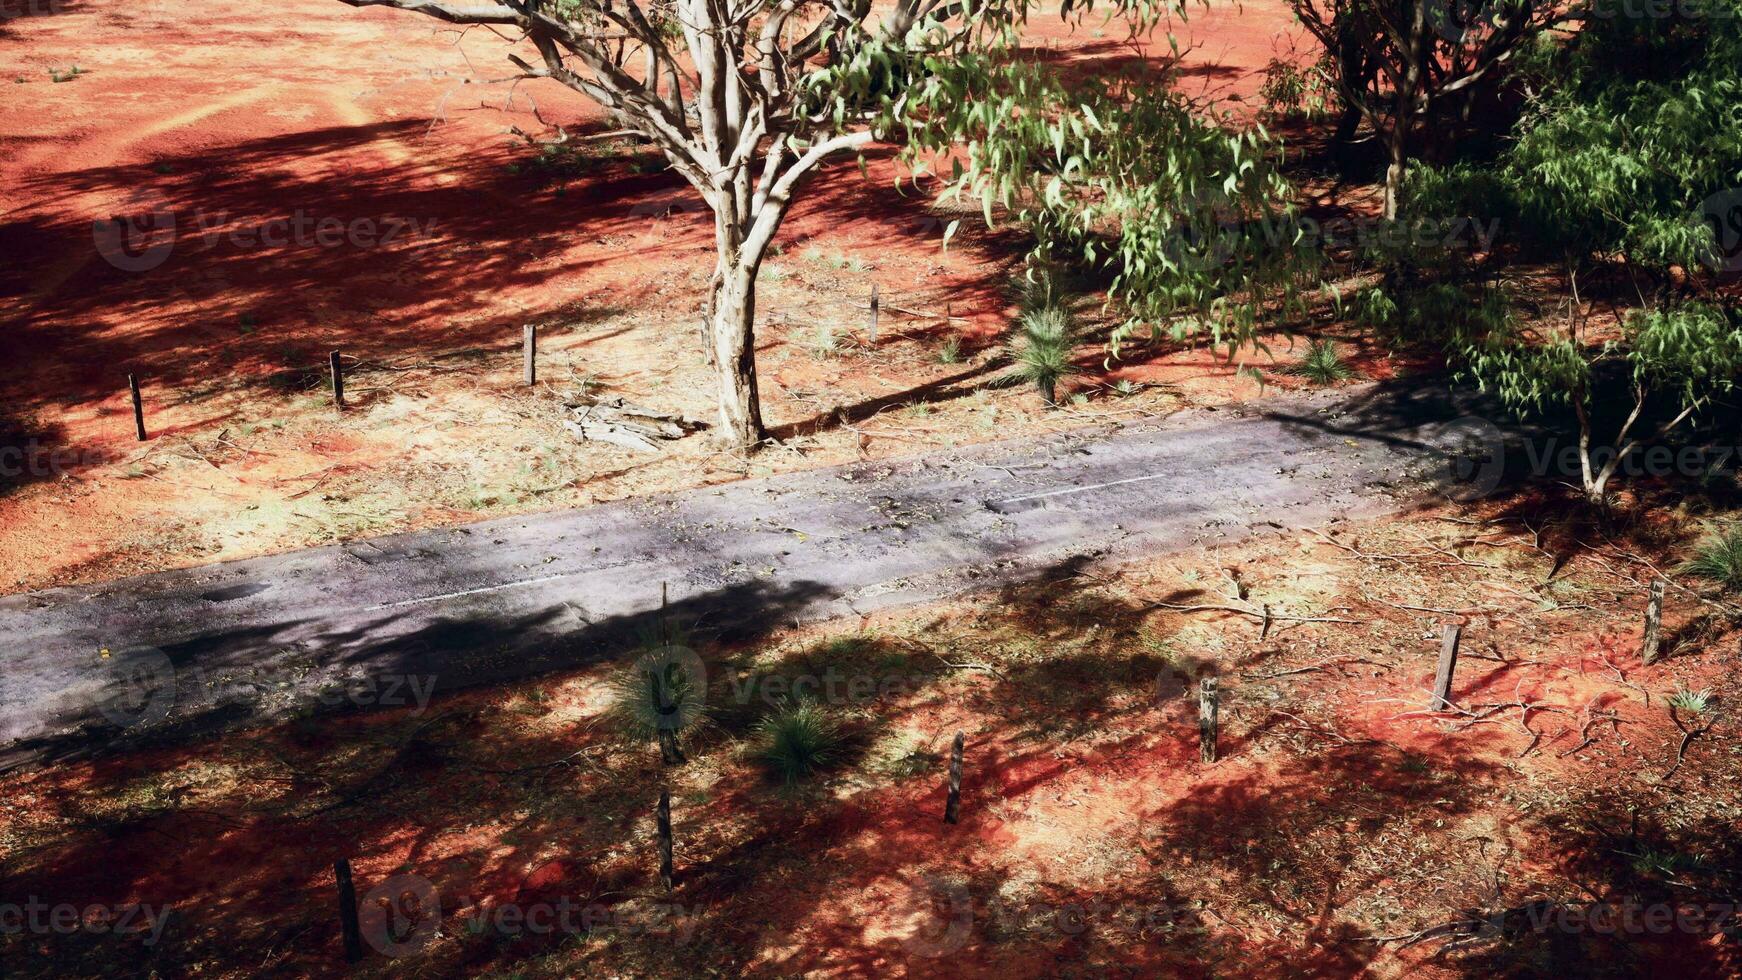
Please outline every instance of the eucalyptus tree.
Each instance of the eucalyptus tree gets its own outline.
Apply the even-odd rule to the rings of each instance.
[[[1582,4],[1540,0],[1289,0],[1299,21],[1325,50],[1335,68],[1332,79],[1346,113],[1357,113],[1386,146],[1384,217],[1397,218],[1399,201],[1411,157],[1418,154],[1420,142],[1453,118],[1450,110],[1484,86],[1495,84],[1509,64],[1545,32],[1579,17]]]
[[[1275,181],[1257,165],[1254,138],[1197,119],[1158,73],[1136,84],[1073,73],[1023,57],[1020,33],[1039,0],[900,0],[875,7],[870,0],[340,0],[356,7],[386,6],[502,33],[515,43],[509,57],[524,78],[552,80],[591,98],[617,122],[649,139],[714,212],[716,261],[703,313],[707,352],[716,367],[720,423],[729,442],[751,449],[765,438],[757,387],[754,326],[758,267],[807,178],[832,157],[862,153],[878,142],[896,145],[916,171],[948,158],[954,190],[983,196],[989,221],[995,204],[1036,222],[1043,250],[1062,243],[1091,261],[1119,263],[1124,294],[1143,318],[1221,292],[1208,282],[1226,263],[1195,260],[1243,201],[1266,198]],[[1187,0],[1104,0],[1099,11],[1133,39],[1147,38]],[[1064,0],[1060,16],[1081,22],[1095,0]],[[1112,253],[1097,251],[1093,240],[1111,233],[1120,238]],[[1228,190],[1213,207],[1200,205],[1210,187]]]

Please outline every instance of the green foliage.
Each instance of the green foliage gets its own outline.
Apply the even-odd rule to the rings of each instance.
[[[1710,708],[1711,698],[1709,690],[1705,689],[1695,690],[1682,686],[1668,697],[1668,702],[1672,707],[1698,715],[1706,713]]]
[[[890,101],[873,126],[888,139],[906,146],[906,159],[921,173],[934,155],[955,148],[946,184],[955,195],[978,199],[988,225],[1006,216],[1035,235],[1034,258],[1078,264],[1111,277],[1109,297],[1126,315],[1109,339],[1114,353],[1134,334],[1204,330],[1231,350],[1255,331],[1259,304],[1282,286],[1294,238],[1279,231],[1290,191],[1268,155],[1272,145],[1267,132],[1205,115],[1171,86],[1169,77],[1145,71],[1086,74],[1014,56],[1029,4],[1023,0],[975,8],[986,36],[974,45],[920,56],[903,99]],[[1135,33],[1146,33],[1172,6],[1131,0],[1104,7]],[[1080,20],[1087,6],[1066,3],[1065,18]],[[942,29],[922,22],[913,33]]]
[[[1336,344],[1328,339],[1316,339],[1311,342],[1306,355],[1301,364],[1294,369],[1296,373],[1318,385],[1328,385],[1354,377],[1354,370],[1343,360]]]
[[[1683,405],[1699,404],[1712,396],[1734,392],[1738,376],[1742,374],[1742,324],[1735,314],[1711,305],[1689,303],[1658,309],[1634,311],[1628,322],[1628,355],[1633,364],[1637,381],[1660,390],[1673,390]]]
[[[1701,222],[1701,204],[1714,194],[1742,186],[1742,3],[1737,0],[1685,0],[1665,17],[1594,17],[1557,55],[1551,70],[1559,81],[1532,105],[1502,172],[1516,193],[1525,231],[1541,244],[1583,256],[1615,252],[1661,273],[1673,265],[1693,270],[1713,249],[1712,231]]]
[[[1710,580],[1731,591],[1742,588],[1742,525],[1720,530],[1715,530],[1697,542],[1693,556],[1679,567],[1682,573]]]
[[[1312,120],[1325,118],[1336,104],[1337,94],[1321,70],[1332,61],[1328,54],[1320,58],[1320,63],[1304,70],[1292,62],[1273,58],[1265,67],[1259,94],[1266,115],[1273,119],[1305,119]]]
[[[702,674],[700,662],[688,649],[688,635],[671,624],[662,622],[657,631],[643,636],[635,655],[635,662],[615,676],[610,683],[612,704],[606,715],[620,728],[632,737],[650,739],[675,735],[702,722],[706,716],[706,678]]]
[[[1056,405],[1056,386],[1059,380],[1078,371],[1071,359],[1074,347],[1073,326],[1070,315],[1058,305],[1042,305],[1025,308],[1019,317],[1017,334],[1010,351],[1013,367],[1010,376],[1011,380],[1034,384],[1048,406]]]
[[[952,336],[945,339],[939,348],[937,355],[938,363],[946,365],[952,365],[960,363],[961,357],[960,338]]]
[[[820,705],[810,702],[802,702],[777,711],[759,722],[755,731],[758,756],[774,775],[791,785],[838,761],[844,748],[845,738],[839,726]]]

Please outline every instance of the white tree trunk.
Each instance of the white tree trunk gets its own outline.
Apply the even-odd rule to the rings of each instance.
[[[711,299],[710,354],[716,368],[718,404],[722,439],[731,447],[747,450],[759,445],[766,437],[761,416],[756,369],[754,336],[756,263],[747,266],[741,259],[720,281]]]

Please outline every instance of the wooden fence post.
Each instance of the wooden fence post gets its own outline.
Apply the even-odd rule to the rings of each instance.
[[[657,810],[657,823],[659,858],[660,863],[659,874],[662,885],[669,892],[672,887],[674,875],[673,866],[673,847],[669,789],[662,788]]]
[[[338,889],[338,899],[346,963],[358,963],[363,955],[357,903],[352,877],[352,870],[348,859],[335,860],[334,871]]]
[[[953,741],[949,774],[948,793],[944,821],[951,824],[957,823],[963,762],[964,742],[964,733],[958,731]]]
[[[1212,676],[1202,678],[1200,682],[1200,749],[1202,762],[1214,764],[1218,756],[1219,716],[1219,696],[1217,679]]]
[[[137,439],[141,442],[147,441],[148,437],[144,421],[141,391],[139,383],[135,374],[128,374],[128,380],[136,428]]]
[[[524,381],[527,387],[535,387],[536,379],[536,340],[537,334],[536,325],[530,323],[523,326],[523,364]]]
[[[870,307],[870,340],[871,344],[876,344],[880,309],[879,284],[873,283],[871,288]]]
[[[343,371],[341,360],[341,351],[333,350],[330,355],[330,367],[332,383],[332,394],[335,408],[340,411],[345,409]]]
[[[1657,659],[1661,642],[1661,626],[1662,604],[1665,592],[1665,579],[1659,578],[1653,581],[1650,587],[1642,650],[1642,663],[1647,666],[1652,665]]]
[[[1442,643],[1434,685],[1433,699],[1430,705],[1430,710],[1448,710],[1452,707],[1451,692],[1459,645],[1461,638],[1461,626],[1449,624],[1443,628]]]

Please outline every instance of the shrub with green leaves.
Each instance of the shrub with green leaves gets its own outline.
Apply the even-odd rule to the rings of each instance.
[[[760,721],[755,731],[758,757],[776,777],[791,785],[837,762],[844,748],[845,738],[838,724],[827,714],[826,709],[812,702],[800,702],[777,711]]]
[[[1406,208],[1411,217],[1471,215],[1503,222],[1514,259],[1555,262],[1570,300],[1552,322],[1525,323],[1505,311],[1504,294],[1487,286],[1494,308],[1468,311],[1470,270],[1451,249],[1433,256],[1397,257],[1388,269],[1383,319],[1400,332],[1444,344],[1456,369],[1522,415],[1567,407],[1580,425],[1581,486],[1591,502],[1604,503],[1609,483],[1629,455],[1695,417],[1735,390],[1742,368],[1742,310],[1719,287],[1713,256],[1720,243],[1704,209],[1730,192],[1742,196],[1742,0],[1688,0],[1660,18],[1590,18],[1572,40],[1544,51],[1531,73],[1536,89],[1509,146],[1494,165],[1419,169],[1408,187]],[[1613,434],[1595,431],[1603,362],[1621,362],[1631,401]],[[1641,302],[1633,309],[1586,305],[1587,284],[1603,278]]]
[[[1742,589],[1742,525],[1714,531],[1703,538],[1696,544],[1693,555],[1679,567],[1682,573],[1710,580],[1729,590]]]

